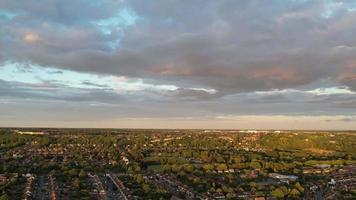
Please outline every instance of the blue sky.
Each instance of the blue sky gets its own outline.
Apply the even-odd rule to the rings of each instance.
[[[265,1],[200,0],[192,2],[160,0],[148,3],[140,0],[120,0],[84,1],[50,0],[43,3],[33,0],[22,2],[1,0],[0,9],[0,126],[100,127],[173,128],[245,128],[322,129],[356,129],[356,39],[356,5],[353,1],[333,0],[311,1],[307,0]]]

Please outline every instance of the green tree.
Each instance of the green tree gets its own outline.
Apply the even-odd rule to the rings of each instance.
[[[261,169],[261,164],[259,162],[255,161],[250,163],[250,167],[254,169]]]
[[[72,169],[68,171],[68,174],[73,177],[78,175],[78,173],[76,169]]]
[[[234,195],[233,193],[227,193],[226,198],[229,199],[233,199]]]
[[[79,178],[75,178],[72,183],[73,186],[77,189],[81,188],[80,187],[80,179]]]
[[[233,189],[230,187],[226,186],[222,186],[222,190],[226,193],[233,193]]]
[[[180,168],[180,167],[175,164],[173,164],[172,167],[172,172],[176,172],[175,173],[179,172]]]
[[[10,200],[9,196],[5,193],[6,194],[4,194],[0,196],[0,200]]]
[[[271,195],[276,198],[283,199],[285,195],[282,189],[278,188],[274,190],[271,192]]]
[[[203,167],[204,170],[207,171],[212,171],[214,168],[215,167],[211,164],[204,164]]]
[[[145,193],[149,193],[150,191],[150,186],[148,184],[144,184],[143,183],[142,188]]]
[[[142,175],[140,174],[138,174],[134,176],[135,180],[139,183],[143,183],[144,181],[144,179]]]
[[[218,171],[223,171],[227,169],[227,165],[223,163],[219,164],[218,164],[216,168]]]
[[[295,183],[294,187],[301,193],[305,192],[304,191],[304,188],[301,186],[299,182],[298,182],[296,183]]]
[[[183,167],[185,172],[192,173],[194,169],[194,166],[190,164],[185,164]]]
[[[86,177],[86,174],[84,170],[82,168],[79,173],[79,177],[84,178],[82,177]]]
[[[3,173],[8,173],[9,171],[8,172],[9,169],[9,165],[8,167],[7,163],[3,163],[2,169]]]
[[[290,196],[295,197],[296,197],[300,196],[300,192],[296,189],[295,188],[291,190],[290,195]]]

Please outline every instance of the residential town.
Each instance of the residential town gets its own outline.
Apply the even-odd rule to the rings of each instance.
[[[241,130],[237,131],[221,130],[150,130],[116,129],[19,129],[4,128],[0,130],[0,199],[52,199],[98,199],[102,200],[119,199],[127,200],[146,199],[250,199],[254,200],[273,199],[351,199],[356,197],[356,136],[356,132],[314,132],[271,130]]]

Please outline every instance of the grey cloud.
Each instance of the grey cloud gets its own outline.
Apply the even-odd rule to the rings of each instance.
[[[218,97],[221,95],[214,93],[216,92],[209,92],[205,90],[200,89],[184,88],[178,88],[178,89],[174,91],[170,91],[163,93],[165,95],[178,98],[182,100],[194,100],[205,101],[213,99]]]
[[[85,24],[93,20],[108,18],[117,13],[121,5],[121,1],[110,0],[106,1],[98,0],[100,1],[93,1],[89,2],[84,0],[72,1],[64,0],[59,1],[55,0],[41,1],[31,0],[23,2],[14,1],[10,0],[3,0],[0,2],[0,6],[2,9],[6,9],[12,12],[17,13],[20,15],[24,15],[28,17],[33,17],[37,19],[41,20],[45,22],[54,22],[59,24],[72,25],[80,25]]]
[[[336,122],[334,121],[339,122],[356,122],[356,118],[354,117],[347,117],[349,118],[345,118],[330,120],[325,120],[328,122]]]
[[[9,82],[0,80],[0,97],[5,98],[16,98],[25,99],[50,100],[73,101],[91,101],[95,99],[99,101],[117,101],[124,98],[117,96],[112,92],[106,90],[92,89],[86,89],[88,90],[81,89],[69,88],[65,86],[50,82],[46,83],[34,84],[27,84],[15,82]]]
[[[92,86],[100,88],[105,88],[103,89],[108,88],[108,86],[103,84],[97,84],[90,81],[83,81],[82,84],[90,86]]]
[[[37,44],[25,44],[21,41],[13,40],[8,46],[13,46],[13,50],[8,50],[8,59],[27,60],[47,66],[56,66],[81,71],[89,71],[98,73],[117,74],[138,77],[150,77],[162,82],[184,80],[193,84],[215,88],[224,94],[228,94],[246,91],[290,88],[310,83],[316,80],[335,76],[356,51],[329,52],[337,46],[343,45],[342,41],[354,42],[352,34],[338,37],[336,33],[353,32],[354,26],[339,25],[340,20],[347,25],[354,15],[343,10],[333,19],[323,19],[321,15],[325,6],[325,2],[269,2],[254,1],[244,2],[228,1],[212,1],[193,2],[175,1],[158,1],[148,4],[138,1],[128,1],[124,4],[109,7],[110,3],[82,5],[83,2],[76,2],[70,9],[55,1],[46,4],[45,8],[33,3],[28,7],[29,23],[22,19],[14,19],[17,26],[8,26],[5,33],[19,36],[29,30],[38,33],[43,40]],[[132,8],[141,18],[136,25],[124,28],[121,33],[103,34],[97,26],[89,23],[85,26],[69,24],[67,19],[89,21],[115,15],[112,7],[119,11],[120,5]],[[5,1],[4,6],[14,10],[25,9],[21,5]],[[112,52],[109,43],[120,39],[120,46],[117,52]],[[48,25],[42,25],[43,17],[48,15],[55,9],[47,21]],[[74,12],[75,8],[81,9],[82,17]],[[94,8],[99,10],[99,14],[90,14]],[[38,14],[37,9],[44,10],[43,15]],[[67,28],[62,29],[57,28],[58,23]]]
[[[1,8],[20,14],[14,18],[0,20],[0,50],[0,61],[10,60],[38,64],[45,67],[55,67],[77,71],[101,74],[110,74],[141,78],[154,83],[177,85],[181,89],[166,93],[147,91],[137,94],[119,95],[109,90],[77,90],[58,85],[49,92],[43,88],[24,88],[13,83],[2,83],[0,95],[21,98],[29,97],[52,100],[58,97],[64,101],[96,101],[116,105],[122,103],[133,111],[125,110],[133,115],[158,115],[160,111],[164,116],[188,114],[212,115],[212,113],[243,114],[355,114],[355,95],[319,96],[297,94],[257,96],[254,91],[308,87],[313,88],[346,85],[356,92],[355,79],[356,51],[355,26],[356,12],[350,12],[343,8],[336,9],[330,18],[323,17],[326,7],[327,1],[272,1],[200,0],[196,1],[172,0],[158,0],[150,3],[138,0],[127,1],[101,1],[97,3],[89,3],[85,1],[58,1],[52,0],[44,2],[32,1],[20,2],[9,0],[2,0],[0,4]],[[133,26],[113,27],[111,34],[104,34],[95,21],[112,17],[122,8],[131,8],[140,18]],[[24,41],[24,36],[29,33],[38,34],[38,40],[30,43]],[[218,93],[210,94],[201,90],[193,90],[188,88],[200,88],[215,89]],[[87,81],[87,85],[105,86]],[[112,43],[118,43],[118,48],[113,48]],[[322,81],[328,79],[331,84]],[[136,102],[143,103],[139,107]]]

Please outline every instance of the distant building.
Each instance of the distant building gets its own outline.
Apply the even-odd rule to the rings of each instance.
[[[329,168],[332,166],[328,164],[319,164],[314,167],[317,167],[322,169]]]
[[[265,197],[255,197],[254,200],[265,200]]]
[[[3,174],[0,174],[0,183],[7,182],[8,181],[8,177]]]
[[[277,179],[281,181],[282,182],[290,183],[289,182],[289,181],[293,182],[297,180],[298,178],[297,176],[293,175],[284,175],[276,173],[270,173],[269,176],[271,178]]]
[[[126,165],[130,164],[129,163],[129,161],[127,157],[123,156],[122,155],[122,160],[125,164]]]
[[[41,132],[37,132],[27,131],[23,131],[15,130],[14,132],[18,134],[27,135],[45,135],[48,133]]]

